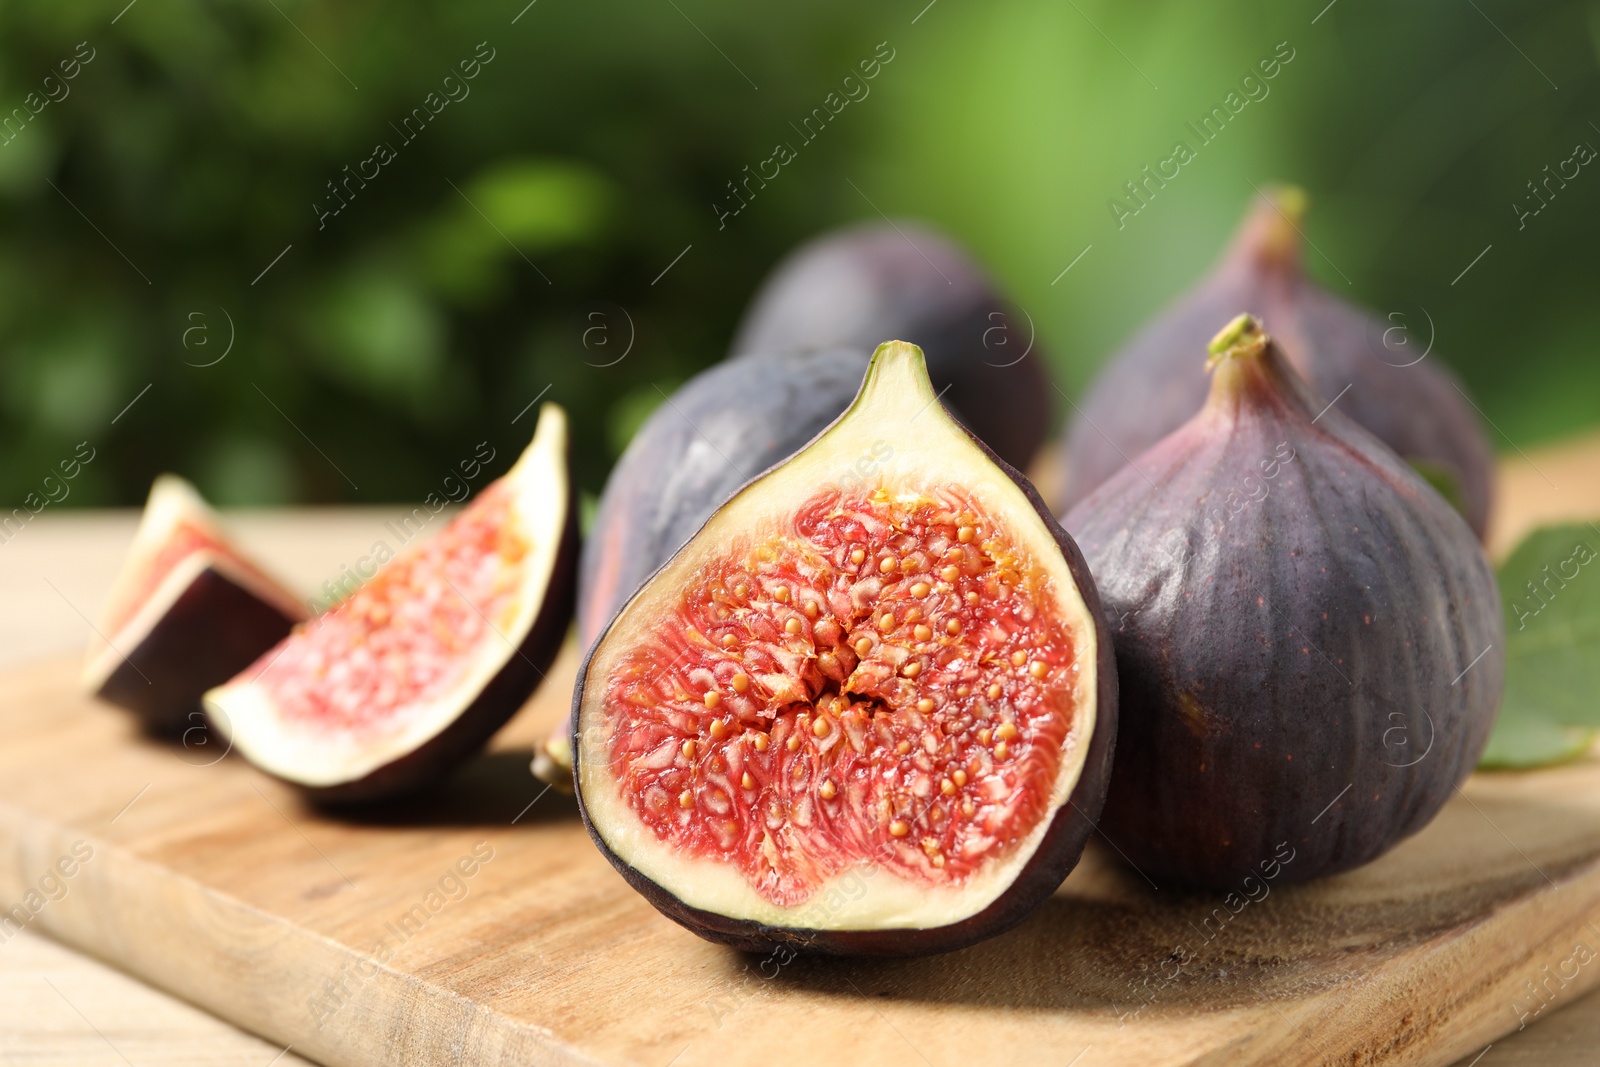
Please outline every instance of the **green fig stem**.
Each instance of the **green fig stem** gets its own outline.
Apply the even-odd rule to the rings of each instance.
[[[1276,187],[1269,192],[1269,198],[1286,219],[1297,226],[1302,222],[1309,208],[1309,195],[1302,187],[1287,184]]]
[[[1248,381],[1259,377],[1271,339],[1258,320],[1248,313],[1242,313],[1229,322],[1208,344],[1209,357],[1205,367],[1212,375],[1209,405],[1233,404],[1244,390]]]
[[[1208,360],[1208,368],[1228,356],[1231,350],[1240,345],[1243,341],[1257,337],[1265,338],[1265,334],[1259,321],[1247,313],[1240,313],[1219,331],[1208,344],[1208,351],[1213,358]]]

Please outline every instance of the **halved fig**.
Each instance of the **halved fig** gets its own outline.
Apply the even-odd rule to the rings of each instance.
[[[212,510],[187,481],[167,473],[154,481],[136,535],[95,629],[86,655],[81,684],[87,692],[135,713],[151,732],[169,733],[194,724],[189,717],[200,713],[203,693],[234,675],[281,639],[309,613],[293,592],[236,546]]]
[[[326,802],[370,801],[407,792],[437,779],[486,743],[538,686],[566,631],[572,612],[577,533],[569,468],[566,416],[557,405],[545,404],[530,446],[508,473],[485,488],[432,539],[404,550],[350,597],[294,632],[226,685],[205,694],[206,709],[247,760]]]
[[[590,652],[575,687],[572,744],[580,809],[593,838],[613,865],[664,914],[710,940],[754,951],[782,944],[821,954],[915,955],[954,949],[1003,931],[1029,915],[1074,867],[1104,799],[1115,728],[1115,669],[1097,595],[1079,553],[1027,482],[968,434],[937,402],[919,348],[893,341],[878,348],[854,404],[802,451],[744,486],[627,602]]]

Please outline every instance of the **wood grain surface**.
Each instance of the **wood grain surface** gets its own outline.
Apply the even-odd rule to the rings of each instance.
[[[0,1060],[9,1065],[68,1065],[82,1067],[162,1065],[166,1067],[304,1067],[308,1062],[284,1047],[245,1033],[211,1015],[84,958],[60,944],[25,930],[6,942],[0,956]]]
[[[1221,899],[1157,889],[1097,849],[1040,913],[1012,934],[950,956],[907,962],[810,961],[741,956],[704,943],[662,919],[619,880],[583,837],[569,799],[541,791],[525,770],[531,739],[562,710],[573,664],[570,648],[547,685],[487,753],[450,782],[401,808],[359,820],[321,816],[198,733],[178,747],[141,740],[120,714],[74,695],[75,659],[19,668],[0,680],[0,909],[37,900],[24,934],[7,938],[0,957],[49,933],[270,1039],[261,1064],[285,1047],[323,1063],[918,1063],[1389,1063],[1590,1063],[1600,1014],[1557,1011],[1600,980],[1600,768],[1594,759],[1537,773],[1478,775],[1425,832],[1368,868],[1306,887],[1280,888],[1233,914]],[[1509,465],[1501,548],[1524,526],[1553,517],[1600,514],[1600,450],[1591,445]],[[45,570],[40,605],[73,597],[92,614],[96,590]],[[309,537],[290,523],[282,537]]]

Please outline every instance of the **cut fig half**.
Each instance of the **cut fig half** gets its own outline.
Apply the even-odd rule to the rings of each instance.
[[[433,538],[400,552],[360,589],[316,620],[304,624],[227,684],[206,694],[206,710],[247,760],[326,802],[372,801],[408,792],[436,780],[477,750],[515,713],[541,681],[567,630],[572,613],[577,540],[565,413],[557,405],[545,404],[531,444],[508,473],[485,488]]]
[[[589,653],[574,694],[573,754],[580,809],[592,836],[613,865],[664,914],[710,940],[754,951],[785,945],[827,954],[917,955],[959,948],[1017,925],[1054,891],[1078,859],[1105,797],[1115,725],[1115,668],[1097,596],[1077,549],[1027,482],[957,424],[937,401],[918,347],[894,341],[878,347],[853,405],[804,449],[743,487],[627,602]]]
[[[136,714],[152,733],[169,733],[197,725],[202,696],[208,689],[227,680],[284,637],[308,613],[294,593],[236,546],[217,516],[188,482],[168,473],[155,479],[134,539],[90,640],[81,679],[84,690]]]

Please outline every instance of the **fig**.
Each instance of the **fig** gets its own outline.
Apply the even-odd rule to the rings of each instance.
[[[1200,412],[1104,483],[1066,516],[1066,525],[1082,546],[1109,614],[1120,684],[1121,735],[1101,831],[1139,868],[1152,876],[1205,887],[1238,889],[1252,873],[1301,881],[1362,865],[1426,825],[1473,768],[1492,727],[1503,684],[1503,624],[1495,576],[1476,538],[1458,513],[1395,452],[1312,392],[1254,318],[1241,315],[1212,340],[1210,392]]]
[[[1303,191],[1286,187],[1256,198],[1231,244],[1209,275],[1143,328],[1113,358],[1091,386],[1065,436],[1063,501],[1068,509],[1133,458],[1188,420],[1205,402],[1208,382],[1194,359],[1219,324],[1243,308],[1270,324],[1289,362],[1323,400],[1318,409],[1331,402],[1455,497],[1470,526],[1481,539],[1486,533],[1492,494],[1493,454],[1478,417],[1456,377],[1436,359],[1423,360],[1432,342],[1421,337],[1424,327],[1397,314],[1385,320],[1336,296],[1304,276],[1300,227],[1308,202]]]
[[[556,404],[542,408],[532,441],[509,472],[483,489],[434,538],[405,547],[354,593],[316,619],[303,624],[226,684],[205,694],[205,706],[218,729],[255,766],[301,788],[316,802],[338,803],[380,800],[421,788],[481,748],[530,696],[553,659],[572,617],[578,539],[565,414]]]
[[[1102,803],[1115,729],[1115,669],[1097,595],[1076,548],[1023,477],[999,460],[941,409],[916,346],[892,341],[877,349],[855,402],[807,447],[738,490],[627,602],[588,653],[574,690],[571,744],[580,811],[594,841],[624,877],[665,915],[709,940],[753,951],[785,946],[820,954],[916,955],[958,948],[1016,925],[1053,892],[1078,859]]]
[[[922,347],[934,386],[956,417],[1008,463],[1025,470],[1049,434],[1053,416],[1052,391],[1045,356],[1036,345],[1030,317],[1000,295],[961,246],[931,228],[907,221],[853,225],[824,235],[797,248],[773,270],[750,304],[731,349],[732,358],[797,349],[843,347],[858,352],[857,382],[875,345],[885,337],[901,337]]]
[[[194,725],[206,690],[229,679],[285,636],[308,612],[292,591],[236,545],[219,519],[190,484],[178,476],[166,474],[155,479],[132,545],[96,625],[80,680],[85,691],[134,713],[151,733],[170,734]]]

